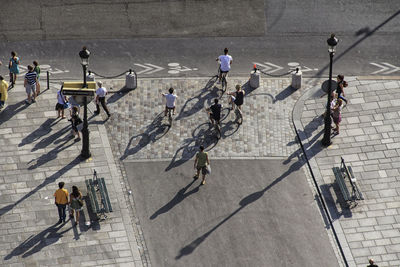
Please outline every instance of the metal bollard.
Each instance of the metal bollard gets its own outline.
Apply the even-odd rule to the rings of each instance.
[[[302,73],[300,69],[298,68],[296,68],[296,70],[292,72],[292,80],[291,87],[295,89],[300,89],[301,87],[302,77]]]
[[[47,76],[47,89],[50,89],[50,85],[48,84],[50,83],[49,80],[49,71],[46,72]]]
[[[260,83],[260,70],[259,72],[255,63],[253,69],[251,72],[250,78],[249,81],[250,87],[254,88],[254,89],[259,87]]]
[[[137,85],[137,78],[135,73],[131,71],[133,70],[131,69],[129,69],[129,71],[126,75],[126,79],[125,88],[128,89],[136,89]]]

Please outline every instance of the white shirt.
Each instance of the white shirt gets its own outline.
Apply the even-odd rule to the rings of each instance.
[[[232,61],[233,60],[231,56],[229,55],[220,55],[222,56],[218,56],[220,57],[218,58],[221,64],[220,67],[222,72],[223,71],[229,71],[230,69],[230,61]]]
[[[60,89],[57,93],[57,99],[59,104],[64,104],[65,102],[64,97],[61,92],[61,91]]]
[[[175,101],[177,97],[175,94],[164,94],[164,95],[166,99],[166,105],[168,108],[172,108],[175,107]]]
[[[106,88],[102,87],[98,88],[96,91],[96,95],[100,97],[105,97],[107,93],[107,92]]]

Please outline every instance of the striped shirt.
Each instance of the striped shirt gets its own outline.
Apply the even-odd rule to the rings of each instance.
[[[27,80],[28,84],[32,85],[36,83],[37,75],[37,73],[32,71],[33,72],[29,72],[25,74],[25,79]]]

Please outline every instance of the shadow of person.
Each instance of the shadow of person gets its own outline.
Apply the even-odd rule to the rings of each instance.
[[[208,123],[203,123],[194,129],[192,133],[192,138],[188,138],[183,141],[183,145],[177,149],[171,161],[167,167],[166,167],[165,171],[169,171],[171,169],[179,166],[191,159],[199,150],[200,145],[203,145],[205,151],[209,151],[216,146],[219,141],[217,137],[213,132]]]
[[[57,179],[63,175],[75,166],[82,162],[79,156],[78,156],[75,158],[70,162],[62,168],[50,176],[48,177],[40,184],[35,188],[15,202],[15,203],[7,205],[7,206],[0,208],[0,217],[15,207],[20,203],[44,187],[51,183],[54,183]]]
[[[71,139],[71,138],[67,136],[62,139],[60,139],[53,142],[58,145],[55,147],[47,153],[43,154],[38,158],[36,159],[36,163],[28,167],[28,170],[32,170],[37,168],[51,161],[56,159],[58,154],[59,153],[64,150],[74,145],[75,144]],[[70,144],[66,145],[68,142],[72,142]],[[28,163],[28,164],[32,162],[33,160],[32,161]]]
[[[63,135],[69,131],[71,126],[69,125],[68,125],[56,132],[49,136],[43,138],[37,143],[35,145],[31,150],[31,152],[33,152],[37,150],[45,148],[54,142],[58,139]]]
[[[27,144],[33,143],[34,142],[40,138],[48,134],[52,131],[52,126],[56,124],[56,119],[54,118],[47,118],[47,119],[43,124],[39,126],[39,128],[35,130],[21,140],[20,144],[18,144],[18,147],[21,147]]]
[[[170,210],[181,202],[186,198],[191,195],[199,191],[200,185],[199,185],[190,191],[186,192],[193,184],[196,181],[193,179],[190,183],[177,192],[173,199],[172,199],[162,207],[156,211],[153,215],[150,216],[150,219],[153,220],[157,218],[161,214],[169,212]]]
[[[112,96],[107,99],[107,104],[111,104],[116,102],[121,98],[128,94],[129,92],[135,90],[129,89],[128,90],[125,86],[121,88],[121,89],[116,92],[114,92]]]
[[[23,100],[19,102],[11,105],[7,105],[1,112],[0,121],[0,125],[6,122],[12,118],[13,116],[22,111],[28,107],[29,106],[25,104],[25,100]]]
[[[4,257],[4,260],[9,260],[13,257],[22,255],[22,259],[28,257],[38,252],[47,246],[51,245],[55,243],[62,237],[64,233],[68,232],[72,227],[69,228],[60,232],[57,232],[66,224],[64,223],[60,224],[55,224],[44,230],[35,236],[31,236],[15,248],[9,254]]]
[[[204,234],[193,241],[189,244],[182,248],[179,253],[175,258],[177,260],[192,253],[205,239],[221,226],[247,206],[255,202],[261,198],[264,194],[266,192],[281,181],[292,173],[299,170],[304,164],[304,163],[298,160],[291,165],[288,170],[278,177],[271,183],[263,189],[255,192],[243,198],[239,203],[239,207],[233,212]]]
[[[129,155],[133,155],[135,154],[148,145],[157,141],[163,137],[163,136],[169,132],[170,126],[162,123],[163,119],[163,111],[156,116],[156,117],[150,125],[148,125],[143,133],[136,135],[131,137],[125,149],[124,154],[120,157],[120,161],[126,159]],[[131,148],[132,141],[140,137],[140,139],[135,147]]]
[[[175,120],[180,120],[190,116],[196,113],[202,109],[203,109],[206,101],[211,101],[211,99],[215,98],[219,98],[218,92],[219,90],[218,88],[214,86],[215,80],[216,82],[216,78],[214,75],[207,83],[203,89],[201,89],[200,93],[197,95],[186,100],[179,113]]]

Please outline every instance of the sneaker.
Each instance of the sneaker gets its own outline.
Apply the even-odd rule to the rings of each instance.
[[[32,104],[27,100],[25,100],[25,102],[27,105]]]
[[[100,112],[98,111],[94,111],[94,115],[99,115]]]
[[[221,80],[220,82],[219,80],[215,83],[220,84],[221,84]]]
[[[34,99],[32,99],[32,103],[35,103],[37,101]]]
[[[78,142],[82,139],[79,137],[77,138],[73,141]]]
[[[202,180],[201,185],[205,185],[206,181],[205,183],[205,180]]]
[[[193,177],[194,180],[198,179],[198,177],[199,176],[195,175]]]

